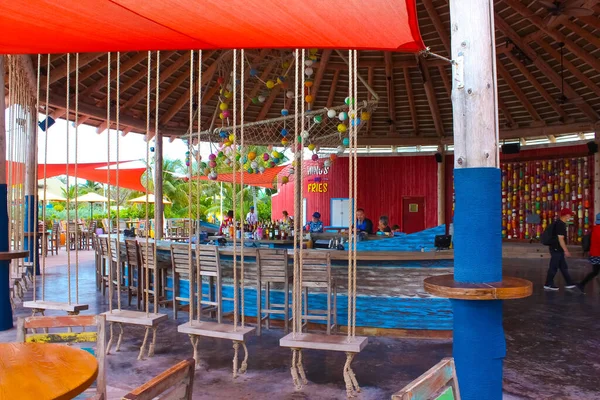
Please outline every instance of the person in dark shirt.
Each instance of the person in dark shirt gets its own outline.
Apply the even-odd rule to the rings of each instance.
[[[566,245],[567,229],[566,223],[572,218],[573,212],[568,208],[563,208],[560,213],[560,218],[553,223],[552,231],[553,243],[549,246],[551,257],[544,289],[554,291],[558,290],[558,287],[554,285],[554,279],[559,269],[560,270],[566,282],[565,289],[572,289],[576,287],[569,274],[567,262],[565,257],[570,257],[571,255]]]
[[[379,219],[378,232],[387,233],[391,233],[391,229],[389,225],[389,218],[386,216],[381,216]]]
[[[365,232],[368,234],[372,234],[373,232],[373,224],[371,220],[365,217],[364,209],[360,208],[356,210],[356,227],[359,233],[360,232]]]

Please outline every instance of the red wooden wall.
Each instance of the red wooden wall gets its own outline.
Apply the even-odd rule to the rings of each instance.
[[[384,215],[389,216],[391,225],[398,224],[402,227],[402,198],[408,196],[421,196],[425,198],[425,227],[437,226],[437,163],[432,155],[427,156],[365,157],[358,157],[358,185],[357,207],[364,208],[368,217],[375,223],[379,216]],[[320,211],[324,225],[330,225],[331,198],[348,198],[348,158],[338,158],[332,165],[328,174],[320,175],[323,184],[327,183],[327,193],[313,193],[307,191],[308,184],[313,183],[315,176],[306,176],[303,184],[304,196],[307,200],[307,212],[309,216],[315,211]],[[290,176],[290,182],[280,186],[278,194],[272,198],[272,212],[273,218],[281,219],[281,212],[286,209],[292,216],[293,212],[293,182]]]

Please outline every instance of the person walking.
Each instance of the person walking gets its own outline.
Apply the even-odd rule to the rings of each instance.
[[[590,237],[589,260],[592,265],[592,272],[586,275],[585,278],[576,286],[582,291],[580,292],[585,293],[584,289],[587,283],[589,283],[592,279],[600,274],[600,213],[596,215],[595,224],[592,229],[590,233]]]
[[[551,257],[545,285],[543,289],[555,291],[559,288],[553,284],[556,273],[560,270],[566,282],[565,289],[572,289],[576,287],[569,274],[566,257],[572,257],[566,245],[567,231],[567,227],[566,223],[571,220],[573,213],[570,208],[563,208],[560,212],[560,217],[549,228],[552,232],[552,241],[549,246]]]

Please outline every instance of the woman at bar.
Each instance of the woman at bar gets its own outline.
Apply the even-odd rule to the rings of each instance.
[[[392,232],[392,231],[389,225],[389,220],[388,216],[381,216],[379,219],[378,230],[378,234],[388,234]]]
[[[227,213],[226,217],[224,217],[221,226],[220,225],[219,235],[223,235],[225,229],[229,229],[228,228],[233,222],[234,212],[230,209]]]
[[[288,213],[285,209],[282,213],[282,224],[288,231],[292,228],[294,224],[293,219]]]
[[[312,217],[312,221],[309,221],[309,222],[306,227],[306,231],[310,232],[311,233],[323,233],[323,225],[321,221],[320,220],[321,216],[319,212],[314,212]]]

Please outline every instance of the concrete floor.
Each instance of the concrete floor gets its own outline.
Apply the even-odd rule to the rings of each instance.
[[[504,370],[505,399],[600,399],[600,390],[597,385],[600,368],[598,353],[600,346],[600,286],[597,281],[588,287],[585,295],[575,291],[544,292],[543,285],[547,260],[504,260],[505,274],[527,278],[534,282],[534,294],[528,299],[505,302],[505,326],[508,349]],[[194,399],[345,399],[342,369],[345,359],[343,354],[312,351],[304,354],[309,385],[301,392],[294,391],[289,372],[291,353],[277,345],[282,331],[272,330],[251,339],[248,345],[250,356],[248,373],[233,381],[231,377],[232,348],[230,342],[205,338],[200,341],[202,365],[196,375]],[[391,394],[422,373],[442,358],[451,355],[452,345],[451,340],[429,340],[381,338],[369,337],[369,346],[355,359],[354,368],[363,390],[360,399],[389,399]],[[127,326],[121,352],[108,356],[108,398],[115,399],[181,360],[192,356],[192,348],[187,337],[176,332],[176,326],[186,321],[187,313],[181,313],[178,322],[171,319],[160,325],[155,357],[144,361],[136,360],[143,333],[141,329]],[[106,299],[95,290],[93,252],[80,252],[79,302],[90,304],[90,313],[108,310]],[[47,258],[46,300],[66,301],[66,256],[63,250],[60,255]],[[580,260],[571,262],[570,270],[575,279],[581,279],[589,269],[589,262]],[[0,342],[13,341],[16,334],[14,329],[0,333]],[[30,315],[18,305],[14,317]],[[30,299],[33,293],[30,289],[25,298]],[[562,287],[562,277],[556,281]],[[74,278],[72,292],[75,297]]]

